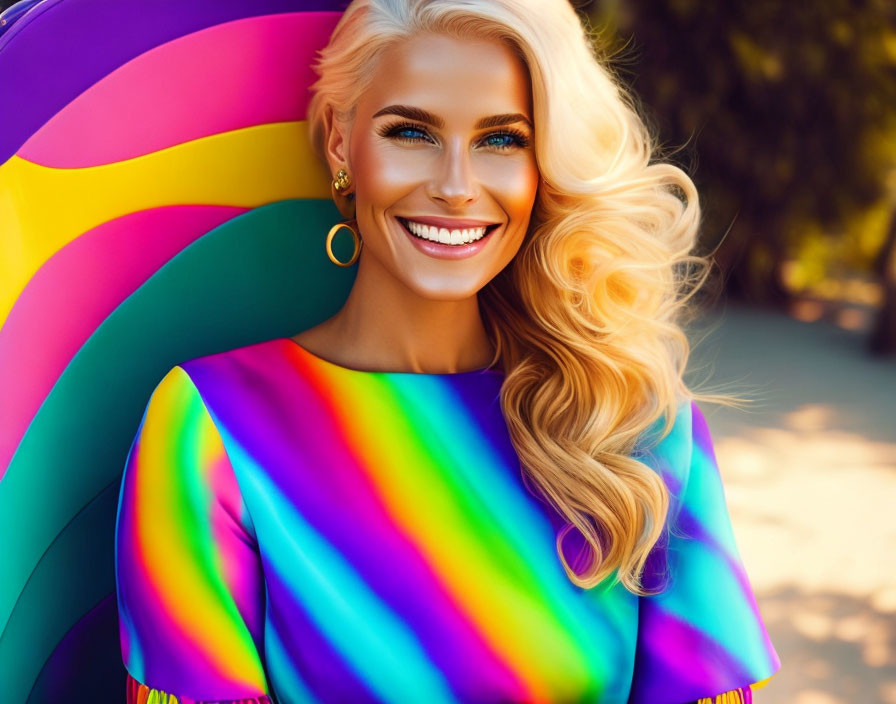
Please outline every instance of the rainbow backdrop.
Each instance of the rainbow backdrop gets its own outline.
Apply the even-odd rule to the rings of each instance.
[[[148,395],[167,369],[183,359],[298,331],[339,310],[356,271],[333,266],[322,248],[329,226],[341,219],[331,200],[328,175],[311,154],[304,123],[313,54],[324,45],[347,2],[319,0],[47,0],[8,9],[0,38],[0,370],[0,676],[5,701],[61,701],[63,692],[120,696],[124,675],[117,643],[112,538],[116,499],[125,457]],[[347,259],[348,241],[336,241],[337,253]]]
[[[588,591],[571,584],[555,554],[555,536],[566,521],[525,486],[498,400],[503,374],[493,370],[445,374],[358,371],[335,365],[282,338],[183,362],[166,375],[151,396],[125,470],[116,535],[122,650],[135,685],[177,695],[182,704],[203,700],[263,701],[274,692],[283,702],[356,702],[458,704],[477,701],[558,704],[678,704],[740,688],[769,679],[781,665],[763,623],[736,546],[708,428],[696,404],[682,403],[671,433],[641,454],[671,488],[674,531],[652,554],[648,579],[668,584],[663,594],[640,599],[610,580]]]

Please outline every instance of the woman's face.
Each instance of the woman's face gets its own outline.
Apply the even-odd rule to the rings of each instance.
[[[530,83],[526,65],[504,43],[484,40],[461,40],[426,33],[394,46],[382,55],[374,80],[358,106],[347,143],[338,122],[330,133],[327,152],[333,174],[344,166],[354,181],[348,192],[355,192],[355,214],[364,243],[359,266],[371,265],[394,277],[423,298],[455,301],[475,294],[511,261],[522,243],[528,227],[540,177],[535,160]],[[456,244],[458,236],[469,241],[465,244]]]

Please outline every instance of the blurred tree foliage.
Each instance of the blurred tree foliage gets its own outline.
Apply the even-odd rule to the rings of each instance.
[[[596,46],[612,68],[643,102],[642,111],[666,147],[660,157],[676,162],[691,174],[700,190],[704,212],[703,244],[714,253],[725,277],[728,295],[783,306],[789,294],[784,279],[786,261],[796,259],[798,277],[803,283],[837,274],[838,266],[876,272],[884,285],[884,308],[873,334],[874,349],[896,351],[896,185],[896,0],[827,0],[821,3],[790,3],[768,0],[708,3],[695,0],[570,0],[580,13],[600,30]],[[0,0],[0,10],[14,3]]]
[[[692,0],[608,0],[578,5],[600,32],[598,49],[622,81],[633,88],[664,147],[665,157],[685,168],[698,185],[705,210],[703,236],[707,250],[720,245],[715,257],[726,277],[728,294],[761,303],[784,304],[788,295],[782,267],[788,257],[807,259],[823,269],[839,263],[885,274],[896,291],[896,263],[888,267],[882,262],[896,257],[884,251],[892,226],[896,197],[886,183],[896,164],[896,3],[891,0],[828,0],[822,3],[784,3],[773,0],[715,3]]]

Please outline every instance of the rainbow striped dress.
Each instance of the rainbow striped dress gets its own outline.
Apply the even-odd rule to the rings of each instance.
[[[122,657],[128,673],[128,702],[363,703],[409,704],[516,703],[682,704],[727,693],[715,701],[745,701],[780,668],[737,550],[706,422],[695,404],[683,403],[672,432],[641,457],[663,475],[672,493],[676,532],[653,549],[650,569],[671,579],[663,594],[639,598],[609,580],[588,591],[571,584],[555,552],[555,536],[566,523],[525,485],[499,404],[502,372],[488,369],[448,374],[361,371],[343,367],[313,355],[290,338],[280,338],[186,361],[172,368],[153,391],[130,449],[120,491],[115,536],[115,560]]]

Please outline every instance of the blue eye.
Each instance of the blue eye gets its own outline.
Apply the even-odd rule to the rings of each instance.
[[[379,134],[384,137],[397,139],[401,141],[416,142],[426,138],[427,133],[423,130],[411,124],[402,123],[394,125],[388,125],[378,130]],[[406,136],[406,133],[415,133],[423,136]]]
[[[521,147],[528,147],[531,141],[525,134],[514,129],[508,128],[501,131],[490,133],[482,140],[485,145],[501,151]],[[409,142],[432,141],[427,132],[423,129],[408,123],[400,123],[398,124],[384,127],[377,131],[382,136]]]
[[[419,134],[424,134],[423,131],[415,128],[405,127],[407,128],[402,128],[397,130],[392,133],[397,136],[403,133],[411,132],[415,132]],[[414,139],[413,137],[408,139]]]
[[[493,138],[505,138],[510,140],[499,143],[492,142],[490,146],[495,146],[501,148],[509,147],[519,143],[519,139],[515,135],[508,133],[495,133],[487,137],[486,140],[489,140]]]

